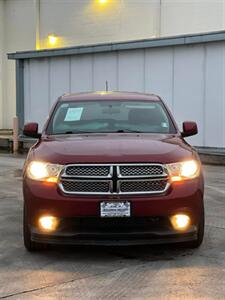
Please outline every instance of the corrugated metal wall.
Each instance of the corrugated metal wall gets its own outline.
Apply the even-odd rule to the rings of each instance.
[[[50,108],[59,95],[68,92],[97,91],[105,89],[105,81],[108,80],[110,90],[132,91],[149,92],[159,94],[168,105],[174,114],[179,126],[186,120],[193,120],[197,122],[199,127],[199,135],[188,139],[193,145],[200,146],[225,147],[225,75],[225,42],[203,44],[134,50],[126,50],[117,52],[75,55],[71,56],[31,59],[25,60],[24,71],[25,121],[37,121],[42,127]]]

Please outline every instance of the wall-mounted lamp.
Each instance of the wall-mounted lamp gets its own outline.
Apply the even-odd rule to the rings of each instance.
[[[107,0],[98,0],[99,4],[103,5],[107,3],[109,1]]]
[[[56,45],[58,41],[58,37],[56,36],[57,35],[52,34],[48,35],[48,42],[50,46],[56,46]]]

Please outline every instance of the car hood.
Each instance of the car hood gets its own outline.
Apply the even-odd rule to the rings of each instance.
[[[109,134],[91,134],[63,135],[45,137],[33,147],[33,159],[61,164],[76,163],[103,163],[148,162],[169,163],[191,158],[193,157],[193,149],[177,135],[151,134],[135,134],[131,133],[127,134],[121,133],[113,133]]]

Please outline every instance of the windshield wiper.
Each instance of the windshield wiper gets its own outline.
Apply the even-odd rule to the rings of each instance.
[[[67,131],[64,133],[61,134],[81,134],[79,133],[83,134],[96,133],[145,133],[142,131],[127,129],[118,129],[120,130],[112,131],[101,131],[97,132],[89,131]]]
[[[114,132],[121,133],[145,133],[142,131],[128,129],[120,129]]]
[[[85,134],[90,133],[94,133],[96,132],[88,131],[68,131],[64,133],[61,134],[78,134],[80,133]]]

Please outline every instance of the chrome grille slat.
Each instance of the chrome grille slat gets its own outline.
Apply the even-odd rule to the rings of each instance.
[[[118,182],[119,188],[119,193],[123,194],[142,193],[151,193],[149,194],[156,193],[161,193],[165,192],[168,186],[168,180],[164,179],[153,179],[149,180],[145,179],[146,180],[122,180]]]
[[[98,194],[102,195],[107,194],[156,194],[163,193],[169,188],[168,172],[164,165],[153,163],[143,164],[145,163],[135,164],[74,164],[66,165],[61,173],[59,187],[66,194],[81,194],[85,195],[92,194]]]
[[[89,180],[68,180],[62,179],[60,185],[62,189],[65,193],[72,194],[107,194],[111,193],[112,186],[111,181],[102,180],[97,181]]]
[[[110,165],[86,165],[80,164],[82,165],[78,165],[72,164],[74,165],[67,165],[62,175],[64,177],[70,177],[89,178],[105,178],[112,177],[112,166]]]
[[[127,178],[136,177],[134,178],[143,177],[162,177],[167,176],[167,172],[166,174],[165,169],[162,165],[158,164],[150,164],[146,165],[119,165],[117,168],[118,177],[121,178]]]

